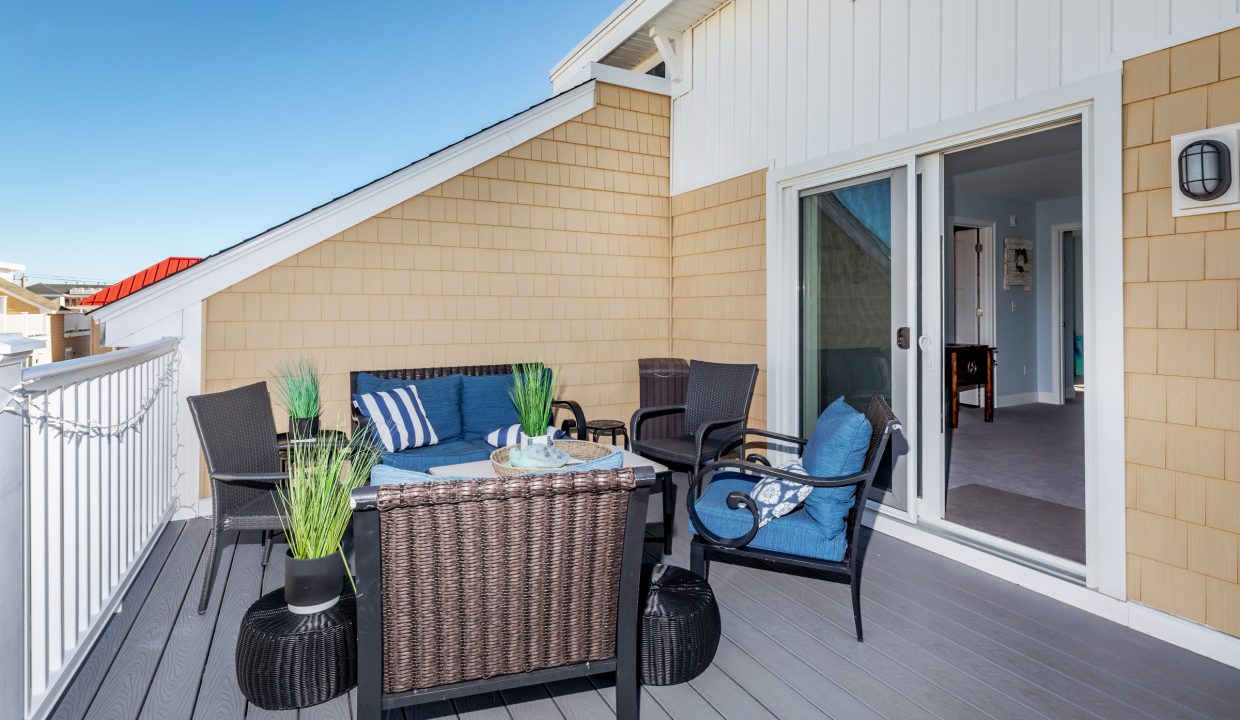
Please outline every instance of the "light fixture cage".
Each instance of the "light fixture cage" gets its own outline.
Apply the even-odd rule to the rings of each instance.
[[[1178,156],[1179,170],[1179,187],[1181,192],[1190,199],[1201,202],[1211,201],[1220,197],[1232,186],[1230,151],[1225,143],[1215,140],[1199,140],[1186,145]]]

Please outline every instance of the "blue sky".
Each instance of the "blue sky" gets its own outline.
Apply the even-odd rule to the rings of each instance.
[[[249,1],[163,2],[63,2],[5,3],[0,18],[0,259],[24,263],[31,274],[116,280],[169,255],[204,255],[232,244],[369,181],[549,96],[548,69],[619,4],[620,0],[336,2]]]

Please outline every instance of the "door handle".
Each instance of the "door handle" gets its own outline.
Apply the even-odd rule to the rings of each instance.
[[[896,338],[897,348],[905,350],[910,348],[910,327],[901,327],[897,329]]]
[[[934,356],[930,351],[933,346],[933,341],[929,336],[923,335],[918,338],[918,345],[924,356],[924,360],[927,370],[933,370],[934,366]]]

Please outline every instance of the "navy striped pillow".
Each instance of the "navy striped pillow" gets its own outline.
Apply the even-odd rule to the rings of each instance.
[[[370,420],[377,436],[387,452],[396,452],[407,449],[437,444],[439,440],[427,416],[415,386],[411,385],[372,393],[353,395],[353,402],[360,412]]]

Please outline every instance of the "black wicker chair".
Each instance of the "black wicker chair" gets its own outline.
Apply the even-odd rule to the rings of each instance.
[[[727,450],[742,446],[748,436],[762,437],[777,444],[793,445],[802,450],[808,440],[752,428],[745,428],[726,442],[717,453],[715,461],[701,468],[692,478],[687,499],[688,512],[695,531],[691,547],[691,569],[704,578],[708,577],[710,560],[727,562],[736,559],[763,561],[777,570],[780,565],[812,570],[832,576],[846,578],[850,585],[857,640],[863,640],[860,606],[860,586],[862,550],[859,544],[861,523],[867,497],[889,446],[891,436],[901,425],[882,395],[871,396],[866,415],[872,430],[864,465],[859,473],[843,477],[827,478],[802,475],[772,468],[766,457],[758,453],[750,453],[744,461],[719,459]],[[856,486],[857,490],[845,524],[846,549],[844,559],[836,562],[777,552],[771,550],[746,547],[758,532],[758,509],[746,493],[734,491],[727,496],[727,507],[734,509],[744,507],[752,516],[752,526],[743,536],[731,538],[718,537],[707,529],[698,515],[696,505],[705,480],[719,470],[739,470],[767,476],[775,476],[818,487]]]
[[[676,490],[672,478],[673,471],[684,471],[692,477],[698,472],[704,457],[714,457],[727,439],[743,428],[748,416],[758,373],[758,366],[753,364],[725,364],[692,360],[690,364],[685,404],[639,408],[630,421],[632,452],[667,465],[671,470],[660,474],[654,490],[663,492],[664,554],[671,554],[676,498]],[[649,419],[670,414],[683,414],[683,433],[672,437],[642,439],[641,424]]]
[[[265,546],[262,565],[267,564],[271,547],[271,536],[282,529],[273,490],[288,477],[282,466],[268,391],[264,381],[228,391],[189,397],[188,404],[199,436],[212,486],[213,518],[207,549],[207,562],[198,609],[199,614],[205,613],[210,598],[215,573],[223,549],[220,543],[221,533],[233,530],[262,530]]]

